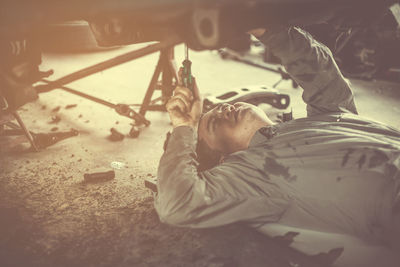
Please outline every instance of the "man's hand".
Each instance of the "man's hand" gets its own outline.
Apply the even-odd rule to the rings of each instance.
[[[167,102],[166,107],[170,117],[173,127],[175,128],[179,126],[188,126],[192,127],[196,129],[199,121],[202,110],[202,101],[200,97],[199,90],[196,83],[196,81],[193,77],[194,86],[194,90],[193,94],[188,88],[179,85],[175,88],[173,97]]]

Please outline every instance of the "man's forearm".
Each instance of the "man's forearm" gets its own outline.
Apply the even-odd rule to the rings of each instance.
[[[353,100],[353,95],[349,85],[345,80],[335,62],[329,48],[313,39],[311,35],[298,28],[293,27],[270,33],[268,30],[262,35],[258,37],[272,52],[276,56],[281,59],[283,65],[289,73],[304,90],[303,98],[307,105],[308,116],[312,115],[331,112],[348,112],[357,113]]]
[[[195,159],[195,150],[197,137],[197,133],[192,127],[186,126],[180,126],[175,128],[174,128],[166,146],[166,150],[161,158],[158,169],[158,185],[157,183],[158,194],[155,200],[155,206],[162,220],[168,220],[169,215],[175,213],[179,210],[179,206],[185,204],[183,198],[190,194],[194,182],[197,175],[197,163]]]

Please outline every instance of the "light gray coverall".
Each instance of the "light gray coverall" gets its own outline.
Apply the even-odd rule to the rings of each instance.
[[[174,225],[198,228],[218,226],[240,221],[248,223],[262,231],[262,227],[271,222],[329,233],[349,234],[375,243],[388,244],[399,243],[400,235],[400,132],[393,128],[358,116],[350,86],[343,78],[328,48],[314,40],[310,35],[297,27],[264,34],[260,39],[280,59],[288,72],[304,89],[303,98],[307,105],[308,117],[260,129],[253,137],[248,149],[228,155],[222,164],[202,172],[198,172],[195,151],[198,135],[191,127],[181,126],[173,130],[165,152],[160,161],[158,173],[158,193],[155,199],[155,207],[162,222]]]

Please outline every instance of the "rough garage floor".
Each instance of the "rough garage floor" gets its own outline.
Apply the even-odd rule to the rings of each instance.
[[[27,152],[28,144],[23,139],[5,138],[0,139],[0,266],[199,266],[297,266],[291,263],[299,260],[295,253],[281,250],[274,242],[241,225],[233,225],[216,229],[200,230],[177,229],[160,223],[152,205],[152,195],[144,186],[144,178],[155,177],[165,135],[170,127],[168,114],[150,111],[146,116],[151,122],[151,126],[143,129],[138,139],[126,138],[120,142],[112,142],[107,139],[111,126],[126,134],[130,130],[129,120],[119,116],[112,110],[59,90],[41,95],[39,100],[21,108],[20,114],[32,132],[49,132],[54,126],[61,130],[78,129],[80,136],[67,139],[37,153]],[[117,103],[141,103],[158,56],[155,54],[91,76],[69,86]],[[219,93],[234,87],[256,84],[272,85],[279,79],[279,75],[235,62],[222,60],[216,52],[192,52],[193,70],[203,93]],[[364,115],[400,128],[400,85],[392,83],[352,81],[360,114]],[[41,69],[55,68],[54,79],[70,72],[134,48],[126,47],[121,49],[85,54],[46,54]],[[113,161],[125,163],[124,168],[116,170],[115,180],[99,183],[83,183],[83,174],[103,167],[108,168]],[[282,93],[291,94],[295,119],[305,115],[305,107],[301,100],[301,90],[292,88],[290,82],[283,82],[278,86]],[[182,58],[183,46],[175,48],[178,64]],[[56,124],[50,124],[53,115],[58,115],[62,120]],[[75,108],[65,109],[69,104],[78,104]],[[52,111],[59,106],[59,111]]]

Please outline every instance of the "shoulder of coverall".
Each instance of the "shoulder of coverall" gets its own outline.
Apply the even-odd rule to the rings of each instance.
[[[165,141],[164,142],[163,146],[164,152],[165,152],[171,139],[172,135],[176,136],[178,138],[192,140],[192,139],[197,140],[197,131],[195,131],[192,127],[188,126],[178,126],[171,131],[167,132]]]

